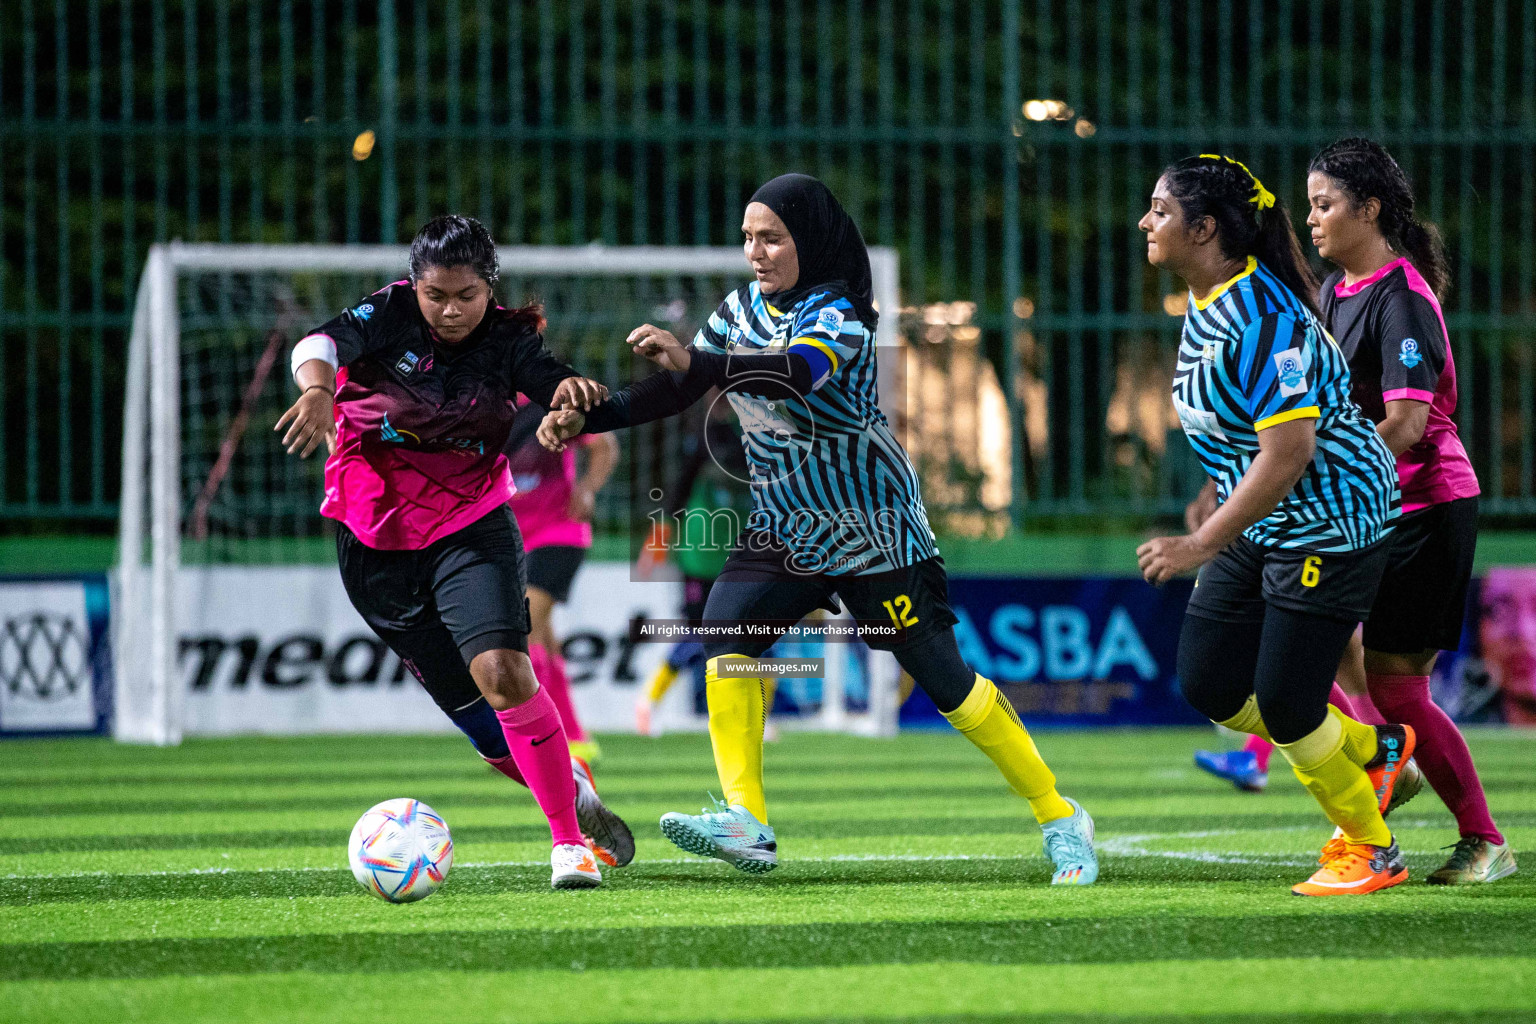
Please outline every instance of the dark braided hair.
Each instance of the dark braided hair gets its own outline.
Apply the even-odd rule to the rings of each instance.
[[[1286,209],[1242,163],[1224,155],[1206,154],[1182,159],[1167,168],[1162,175],[1170,194],[1179,202],[1186,225],[1192,225],[1206,217],[1214,218],[1221,254],[1235,260],[1253,256],[1286,285],[1315,314],[1318,281],[1303,253]]]
[[[494,291],[499,278],[499,262],[494,241],[487,228],[476,219],[461,215],[444,215],[432,219],[418,232],[410,247],[409,260],[410,276],[413,283],[429,268],[468,266]],[[522,307],[506,310],[505,318],[541,331],[546,323],[542,304],[532,302]]]
[[[1357,211],[1369,199],[1376,198],[1381,205],[1376,225],[1393,251],[1405,255],[1426,281],[1439,300],[1444,302],[1450,286],[1449,267],[1441,235],[1433,224],[1415,218],[1415,200],[1411,185],[1398,163],[1380,144],[1365,138],[1351,136],[1331,144],[1313,158],[1308,171],[1326,174],[1346,196],[1352,209]]]

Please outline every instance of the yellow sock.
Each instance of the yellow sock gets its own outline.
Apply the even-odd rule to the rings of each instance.
[[[1251,694],[1238,713],[1231,718],[1216,723],[1234,731],[1256,735],[1269,742],[1273,742],[1257,708],[1256,698]]]
[[[1391,844],[1391,834],[1380,813],[1374,788],[1365,772],[1348,752],[1344,728],[1335,716],[1329,714],[1320,727],[1296,742],[1276,745],[1290,762],[1297,777],[1316,798],[1330,820],[1341,829],[1350,842],[1386,846]]]
[[[1344,734],[1344,749],[1352,761],[1362,766],[1374,758],[1378,751],[1378,741],[1375,727],[1350,718],[1339,709],[1330,704],[1327,709],[1330,715],[1338,720]]]
[[[743,806],[761,822],[767,823],[766,804],[763,781],[763,740],[765,717],[765,680],[754,677],[720,677],[717,670],[720,662],[728,658],[743,659],[742,655],[725,655],[707,661],[706,686],[709,731],[724,798],[728,803]]]
[[[958,709],[943,713],[950,723],[995,763],[1013,790],[1028,801],[1038,822],[1042,823],[1071,815],[1074,809],[1056,792],[1055,779],[1011,705],[990,680],[977,675],[973,689]]]
[[[675,682],[679,674],[678,670],[667,661],[663,661],[655,671],[647,685],[646,694],[646,699],[653,704],[659,703]]]

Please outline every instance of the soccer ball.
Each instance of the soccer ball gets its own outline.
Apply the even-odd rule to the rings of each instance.
[[[358,821],[351,832],[348,849],[350,865],[359,883],[371,893],[391,903],[410,903],[426,898],[442,885],[452,865],[453,849],[449,830],[444,820],[426,804],[414,799],[400,798],[382,802],[369,809]]]

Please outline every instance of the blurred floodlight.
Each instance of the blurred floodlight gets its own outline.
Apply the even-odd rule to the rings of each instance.
[[[352,155],[355,160],[362,161],[368,159],[372,152],[376,141],[375,133],[371,130],[365,130],[356,137],[352,149]]]
[[[1096,132],[1096,126],[1091,122],[1085,119],[1079,119],[1076,123],[1074,129],[1076,135],[1080,138],[1086,139],[1092,137]]]
[[[1061,120],[1067,120],[1073,117],[1074,112],[1064,101],[1056,99],[1035,99],[1027,101],[1023,104],[1022,111],[1025,117],[1032,121]]]
[[[1013,303],[1013,311],[1015,316],[1021,319],[1029,318],[1035,313],[1035,306],[1032,300],[1026,297],[1016,297]]]
[[[1184,316],[1187,310],[1187,295],[1183,293],[1173,293],[1165,296],[1163,300],[1163,309],[1168,316]]]

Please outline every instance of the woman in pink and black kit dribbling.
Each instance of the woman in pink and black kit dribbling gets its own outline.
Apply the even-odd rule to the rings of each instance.
[[[491,765],[532,790],[553,834],[552,885],[557,888],[593,887],[602,880],[592,852],[612,863],[627,863],[635,849],[627,827],[600,803],[582,766],[573,764],[559,712],[536,678],[527,653],[529,628],[523,543],[507,505],[514,488],[503,451],[515,413],[512,397],[520,391],[545,408],[590,408],[607,390],[554,358],[543,344],[541,308],[504,309],[492,298],[499,271],[494,244],[484,226],[469,217],[447,216],[428,222],[411,245],[409,279],[389,285],[303,338],[294,349],[293,367],[302,395],[277,423],[289,451],[307,457],[323,440],[328,446],[322,514],[337,521],[338,556],[344,585],[354,606]]]
[[[1476,541],[1479,485],[1453,421],[1457,398],[1455,364],[1439,301],[1449,281],[1444,253],[1435,229],[1416,220],[1412,187],[1388,151],[1367,139],[1351,138],[1329,145],[1311,161],[1307,185],[1313,241],[1321,256],[1340,267],[1322,283],[1319,299],[1324,323],[1350,363],[1353,399],[1372,420],[1397,459],[1403,513],[1390,536],[1390,555],[1375,604],[1363,629],[1369,697],[1386,721],[1411,726],[1417,738],[1415,756],[1426,778],[1456,817],[1461,837],[1447,863],[1427,878],[1432,885],[1490,882],[1516,871],[1514,856],[1494,822],[1466,742],[1453,722],[1431,699],[1429,676],[1440,650],[1458,647]]]

